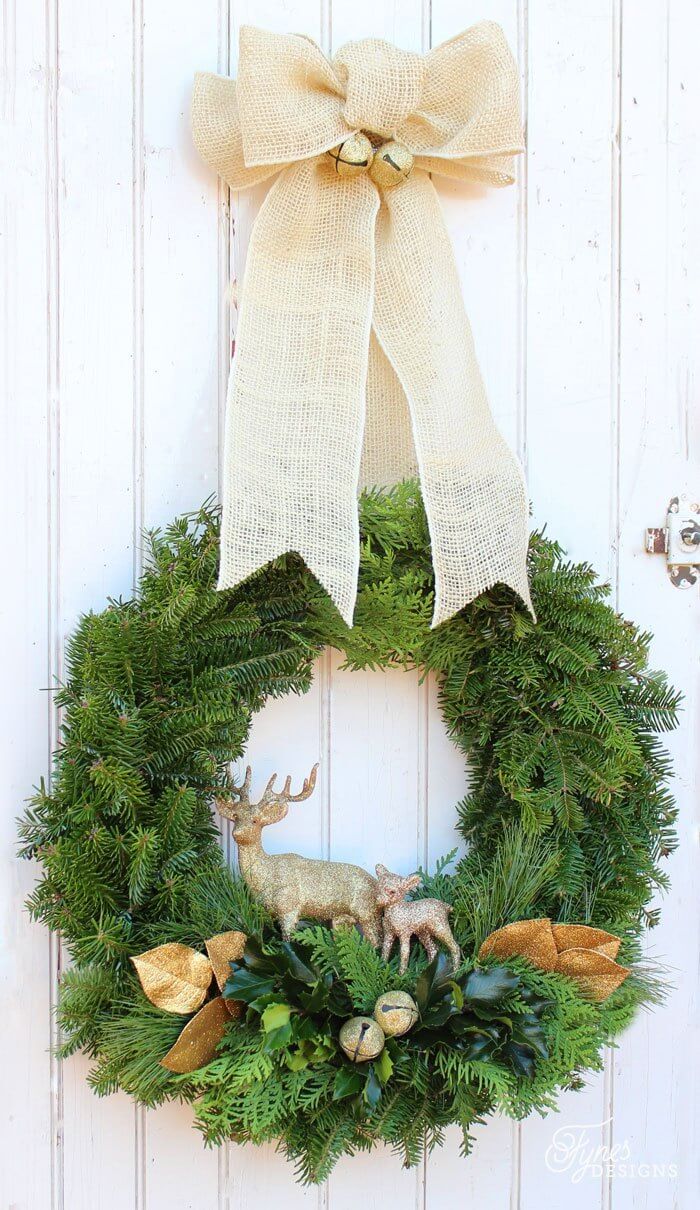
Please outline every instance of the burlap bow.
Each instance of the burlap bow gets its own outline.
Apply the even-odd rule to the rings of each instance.
[[[311,39],[242,28],[237,82],[208,73],[197,74],[193,102],[193,137],[202,156],[235,191],[252,186],[279,172],[253,227],[240,303],[235,364],[229,389],[219,588],[232,587],[282,552],[297,551],[352,624],[359,562],[357,486],[386,486],[418,470],[430,529],[436,588],[433,626],[442,622],[495,582],[507,583],[530,605],[526,568],[528,528],[526,491],[520,467],[494,425],[480,377],[449,240],[429,173],[496,184],[510,184],[509,157],[521,150],[517,69],[500,27],[484,21],[422,57],[373,39],[347,43],[330,63]],[[375,143],[395,139],[416,158],[411,175],[392,190],[379,190],[367,174],[342,178],[329,151],[360,130]]]

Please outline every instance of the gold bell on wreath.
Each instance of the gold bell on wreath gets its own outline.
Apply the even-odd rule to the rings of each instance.
[[[404,145],[394,140],[383,144],[374,152],[374,156],[369,169],[369,174],[374,183],[383,189],[389,189],[408,179],[414,165],[414,157]]]
[[[369,1017],[359,1016],[351,1019],[344,1023],[340,1030],[339,1037],[340,1046],[348,1058],[354,1062],[364,1062],[376,1058],[384,1048],[384,1033],[376,1021]]]
[[[408,1032],[417,1021],[419,1015],[417,1005],[411,996],[406,992],[399,990],[385,993],[378,998],[374,1008],[374,1017],[385,1035],[391,1037],[398,1037]]]
[[[355,132],[342,143],[326,152],[334,162],[336,174],[345,177],[354,177],[367,170],[371,165],[374,153],[370,140],[360,132]]]

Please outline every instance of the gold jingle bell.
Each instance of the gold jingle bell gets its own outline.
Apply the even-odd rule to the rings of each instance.
[[[399,990],[386,993],[379,997],[374,1008],[374,1017],[385,1035],[391,1037],[401,1036],[409,1031],[417,1021],[419,1015],[416,1003],[408,993]]]
[[[356,132],[342,143],[327,152],[334,162],[336,172],[339,176],[348,177],[354,177],[367,170],[371,165],[374,153],[370,140],[360,132]]]
[[[376,1058],[384,1048],[384,1033],[375,1020],[365,1016],[357,1016],[344,1023],[340,1030],[339,1037],[340,1046],[348,1058],[354,1062],[363,1062]]]
[[[389,189],[408,179],[413,167],[414,160],[413,156],[404,145],[395,141],[391,141],[381,145],[374,153],[373,159],[369,169],[369,174],[374,183],[383,189]]]

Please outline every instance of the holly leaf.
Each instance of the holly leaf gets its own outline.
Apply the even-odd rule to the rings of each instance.
[[[286,970],[296,981],[311,985],[317,984],[318,979],[318,971],[313,969],[302,960],[298,951],[295,946],[288,942],[283,942],[281,948],[285,960]]]
[[[245,946],[242,959],[242,963],[250,969],[258,971],[262,973],[272,974],[275,970],[275,966],[273,958],[264,952],[261,944],[254,938],[249,937]]]
[[[287,1024],[277,1029],[272,1030],[265,1035],[263,1044],[263,1048],[266,1052],[270,1052],[283,1049],[288,1046],[293,1041],[291,1024]]]
[[[414,1031],[417,1033],[426,1030],[434,1030],[439,1028],[458,1012],[456,1008],[448,999],[442,1003],[428,1009],[422,1017],[420,1025],[420,1030]]]
[[[521,987],[519,994],[521,998],[527,1005],[531,1013],[539,1017],[547,1008],[551,1007],[556,1003],[552,999],[541,997],[532,989],[527,987]]]
[[[366,1078],[363,1095],[365,1102],[373,1109],[378,1105],[382,1095],[382,1086],[375,1069],[375,1064],[371,1063]]]
[[[285,1003],[273,1002],[266,1007],[261,1016],[261,1026],[265,1035],[264,1046],[265,1051],[272,1051],[282,1049],[289,1045],[293,1039],[293,1031],[291,1023],[292,1008]]]
[[[285,1056],[285,1060],[289,1069],[294,1072],[304,1069],[309,1065],[309,1060],[299,1047],[296,1050],[289,1053]]]
[[[380,1055],[374,1062],[374,1067],[378,1078],[382,1086],[386,1085],[391,1077],[394,1065],[386,1045]]]
[[[542,1026],[536,1019],[530,1020],[517,1018],[513,1030],[512,1038],[515,1043],[521,1043],[532,1048],[544,1059],[549,1058],[549,1052]]]
[[[318,1013],[328,1006],[329,998],[329,989],[328,982],[322,980],[318,980],[309,991],[301,990],[298,993],[298,999],[301,1006],[307,1013],[312,1014]]]
[[[228,979],[223,990],[224,998],[240,1000],[250,1005],[259,997],[271,994],[274,989],[275,981],[273,976],[259,973],[242,965],[237,965],[232,968],[232,973]]]
[[[502,1031],[496,1023],[490,1025],[485,1023],[477,1023],[464,1016],[455,1016],[450,1021],[450,1028],[454,1035],[459,1037],[468,1035],[485,1036],[496,1042],[500,1042],[502,1035]]]
[[[529,1045],[525,1045],[515,1042],[509,1042],[505,1049],[505,1053],[509,1059],[513,1068],[517,1074],[527,1078],[532,1078],[535,1073],[535,1052]]]
[[[291,1017],[291,1007],[284,1003],[277,1003],[273,1002],[266,1007],[261,1016],[261,1024],[264,1032],[268,1034],[289,1024]]]
[[[477,968],[468,974],[462,983],[465,1002],[470,1001],[475,1005],[496,1005],[520,985],[520,976],[505,967],[492,967],[490,968]]]
[[[494,1044],[492,1039],[485,1035],[475,1035],[470,1040],[466,1040],[460,1049],[465,1059],[475,1061],[485,1059],[491,1056],[494,1050]]]
[[[343,1066],[337,1071],[334,1083],[333,1094],[333,1100],[339,1100],[349,1096],[357,1094],[362,1091],[364,1079],[364,1075],[359,1071]]]
[[[317,1037],[319,1032],[318,1024],[310,1017],[300,1014],[296,1014],[292,1020],[293,1037],[295,1041],[309,1041]]]
[[[451,980],[452,968],[449,961],[444,953],[439,952],[417,979],[415,997],[421,1015],[448,990]]]

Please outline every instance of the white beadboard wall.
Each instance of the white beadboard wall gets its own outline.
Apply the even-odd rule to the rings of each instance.
[[[700,7],[693,0],[217,0],[3,0],[2,327],[3,515],[8,543],[2,569],[3,676],[0,784],[3,1030],[0,1210],[261,1210],[277,1205],[316,1210],[443,1210],[457,1205],[502,1210],[695,1210],[700,1186],[698,1096],[698,794],[700,593],[674,591],[659,560],[643,553],[643,528],[662,522],[670,495],[700,492],[697,365],[700,312]],[[653,658],[686,694],[681,726],[673,738],[681,847],[669,864],[674,886],[649,949],[671,965],[676,987],[666,1008],[639,1021],[584,1093],[563,1098],[559,1116],[481,1128],[472,1158],[460,1159],[455,1135],[417,1171],[405,1171],[388,1152],[341,1162],[324,1188],[302,1190],[273,1148],[204,1150],[184,1107],[139,1111],[122,1095],[99,1101],[89,1092],[83,1058],[59,1065],[50,1055],[61,950],[21,909],[37,871],[14,860],[15,818],[33,783],[47,771],[58,733],[47,688],[61,678],[64,641],[80,612],[130,590],[141,563],[141,530],[197,505],[219,487],[224,397],[235,317],[229,312],[227,282],[241,275],[250,231],[264,189],[231,198],[196,159],[187,130],[191,79],[196,68],[234,72],[241,23],[311,34],[330,52],[349,38],[376,35],[424,51],[482,17],[501,22],[519,59],[529,143],[515,188],[475,197],[457,184],[438,182],[494,413],[527,467],[535,521],[610,579],[619,608],[654,633]],[[348,674],[326,653],[307,698],[273,704],[256,721],[249,754],[258,784],[275,769],[301,776],[320,758],[319,790],[269,835],[270,845],[410,870],[454,846],[453,807],[465,787],[461,761],[444,736],[432,686],[409,674]],[[545,1162],[554,1129],[583,1127],[592,1147],[618,1148],[625,1166],[553,1173]]]

